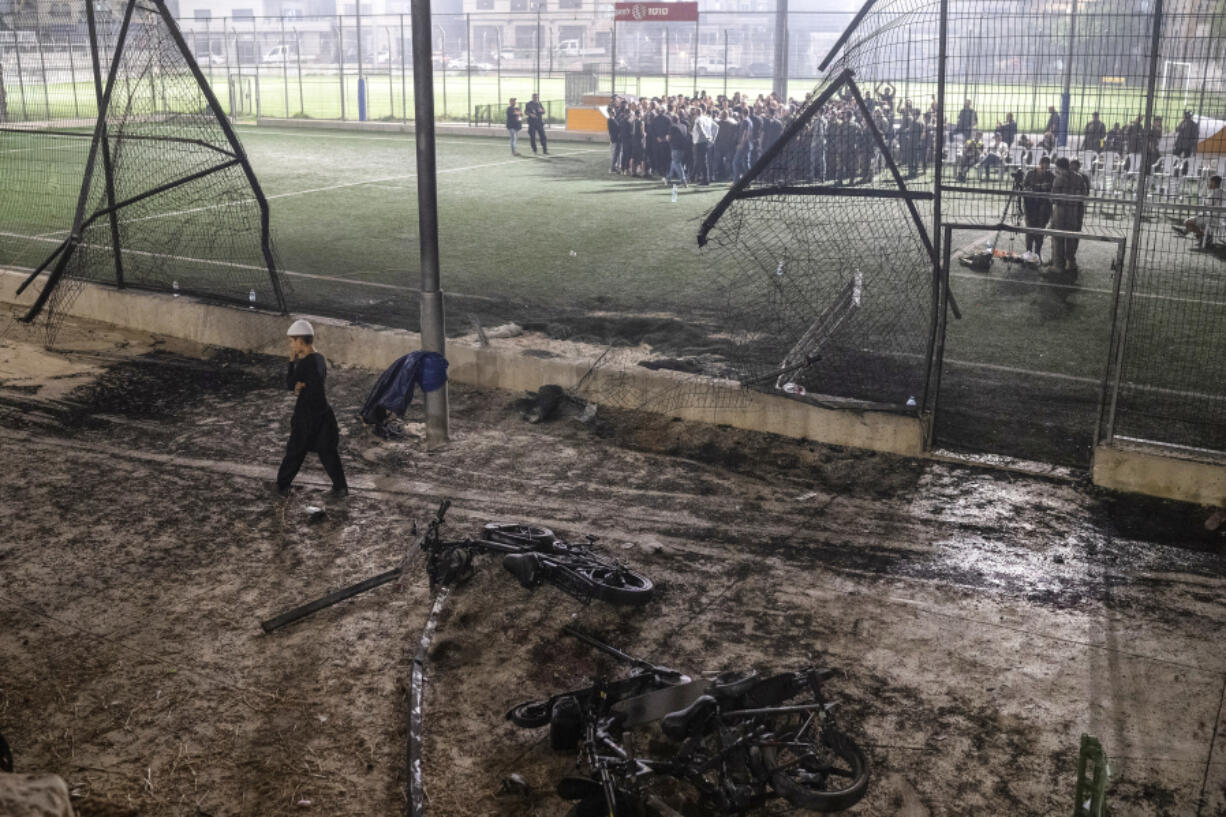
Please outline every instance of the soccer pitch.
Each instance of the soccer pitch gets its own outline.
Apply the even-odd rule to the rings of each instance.
[[[662,356],[736,355],[723,329],[737,297],[711,276],[711,261],[695,245],[700,220],[727,191],[727,184],[682,189],[674,203],[669,185],[608,174],[608,148],[598,144],[554,142],[549,156],[534,157],[525,138],[514,158],[505,139],[450,136],[442,128],[437,142],[441,273],[450,336],[513,320],[556,337],[622,345],[645,343]],[[243,127],[239,133],[270,202],[275,245],[289,284],[291,310],[412,329],[418,328],[419,258],[415,153],[412,135]],[[1056,427],[1048,457],[1070,445],[1069,426],[1079,426],[1075,446],[1087,445],[1108,363],[1115,280],[1111,264],[1117,245],[1086,239],[1081,252],[1082,275],[1074,286],[1042,281],[1036,271],[998,263],[986,274],[954,265],[950,284],[964,317],[949,320],[944,391],[991,429],[1002,392],[1032,406],[1038,422]],[[1130,359],[1154,375],[1142,397],[1168,400],[1226,344],[1226,263],[1212,255],[1180,252],[1177,269],[1152,276],[1146,270],[1147,247],[1170,245],[1166,222],[1147,222],[1132,311]],[[9,133],[0,143],[0,174],[14,169],[59,180],[23,208],[9,208],[0,243],[0,262],[33,268],[64,238],[78,190],[51,166],[78,163],[88,140],[64,140],[39,154],[42,172]],[[190,211],[161,218],[169,235],[205,218],[216,205],[203,201]],[[980,246],[993,232],[968,230],[955,232],[953,248]],[[1022,239],[1001,235],[1001,247],[1022,250]],[[1217,374],[1205,372],[1205,391],[1216,393]],[[991,392],[990,404],[975,409],[977,396]],[[1090,215],[1085,232],[1105,226]],[[866,299],[864,310],[889,308]],[[1128,227],[1114,221],[1111,234]],[[905,223],[881,229],[913,229]]]

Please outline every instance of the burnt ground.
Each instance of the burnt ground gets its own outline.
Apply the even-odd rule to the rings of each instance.
[[[61,332],[56,353],[43,352],[37,334],[4,319],[0,328],[0,455],[6,464],[0,497],[0,721],[21,770],[55,772],[68,780],[79,815],[388,815],[405,809],[406,685],[432,600],[418,559],[404,584],[385,586],[267,636],[257,623],[273,613],[393,567],[407,554],[413,520],[424,520],[442,496],[454,499],[448,528],[464,533],[491,519],[533,520],[574,538],[586,533],[657,580],[659,596],[642,609],[583,606],[549,587],[525,592],[489,558],[443,605],[427,664],[424,773],[429,815],[561,816],[567,807],[551,790],[575,759],[550,752],[544,730],[518,730],[502,717],[510,706],[619,669],[558,632],[572,621],[639,655],[695,673],[730,668],[791,668],[814,660],[839,669],[828,688],[841,702],[841,721],[872,755],[870,794],[850,813],[869,815],[1045,815],[1070,811],[1079,735],[1099,735],[1112,758],[1110,802],[1114,815],[1226,815],[1226,732],[1220,712],[1226,681],[1223,536],[1203,530],[1204,509],[1102,493],[1084,484],[893,457],[626,412],[601,412],[594,427],[569,419],[529,426],[513,405],[521,395],[452,386],[453,442],[431,453],[415,438],[387,444],[350,420],[376,375],[335,369],[329,379],[353,493],[347,504],[324,503],[325,476],[310,462],[288,502],[266,492],[287,431],[291,396],[279,389],[282,361],[173,344],[77,323]],[[514,771],[529,781],[531,795],[498,795],[500,782]],[[311,505],[325,505],[328,518],[311,524]],[[787,804],[775,800],[759,813],[780,814]]]

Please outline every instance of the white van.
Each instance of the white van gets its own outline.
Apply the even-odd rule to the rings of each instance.
[[[265,64],[282,64],[288,61],[292,62],[297,61],[298,57],[297,45],[291,43],[289,44],[281,44],[273,47],[263,56],[262,61]]]

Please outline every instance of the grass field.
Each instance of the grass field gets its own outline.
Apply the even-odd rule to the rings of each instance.
[[[606,147],[555,142],[549,157],[534,157],[524,140],[519,158],[511,156],[505,140],[440,136],[438,144],[440,242],[449,334],[470,333],[474,315],[486,327],[511,319],[554,335],[598,342],[650,343],[663,355],[727,354],[729,341],[718,336],[723,316],[738,308],[728,292],[712,285],[709,262],[695,247],[699,221],[727,190],[726,185],[682,189],[675,203],[662,183],[608,175]],[[412,328],[418,324],[418,251],[414,144],[410,136],[290,130],[262,127],[239,131],[271,203],[274,234],[295,310]],[[1073,445],[1080,453],[1092,438],[1113,319],[1113,244],[1086,240],[1081,253],[1083,275],[1074,287],[1042,281],[1035,272],[999,265],[986,275],[955,266],[951,285],[964,317],[950,322],[943,399],[968,412],[953,431],[953,441],[966,429],[998,437],[1011,421],[1053,425],[1052,450]],[[1175,245],[1164,222],[1145,225],[1127,358],[1137,391],[1125,394],[1120,406],[1136,410],[1132,433],[1226,446],[1219,384],[1226,381],[1219,349],[1226,348],[1226,262]],[[62,239],[76,194],[71,175],[60,172],[80,159],[80,145],[55,143],[35,160],[0,134],[0,175],[21,170],[44,180],[43,191],[23,204],[1,201],[0,262],[32,267]],[[173,235],[200,221],[202,211],[151,219]],[[1085,232],[1111,236],[1126,233],[1131,225],[1101,221],[1092,213]],[[981,245],[991,232],[958,231],[953,246]],[[889,310],[895,306],[881,301],[865,303],[864,310]]]

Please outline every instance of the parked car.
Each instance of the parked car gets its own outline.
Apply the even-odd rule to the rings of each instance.
[[[464,71],[468,70],[477,71],[490,71],[495,70],[496,66],[490,63],[482,61],[469,61],[463,58],[452,58],[447,61],[446,70]]]
[[[697,71],[699,75],[722,75],[727,72],[730,75],[737,75],[740,70],[739,66],[731,65],[726,66],[722,58],[718,57],[700,58],[698,64]]]
[[[281,64],[287,61],[296,61],[298,58],[297,46],[293,44],[280,44],[272,48],[263,55],[262,62],[265,64]]]
[[[606,49],[598,46],[594,47],[582,47],[579,40],[576,39],[560,40],[556,50],[558,55],[569,57],[602,56],[606,54]]]

